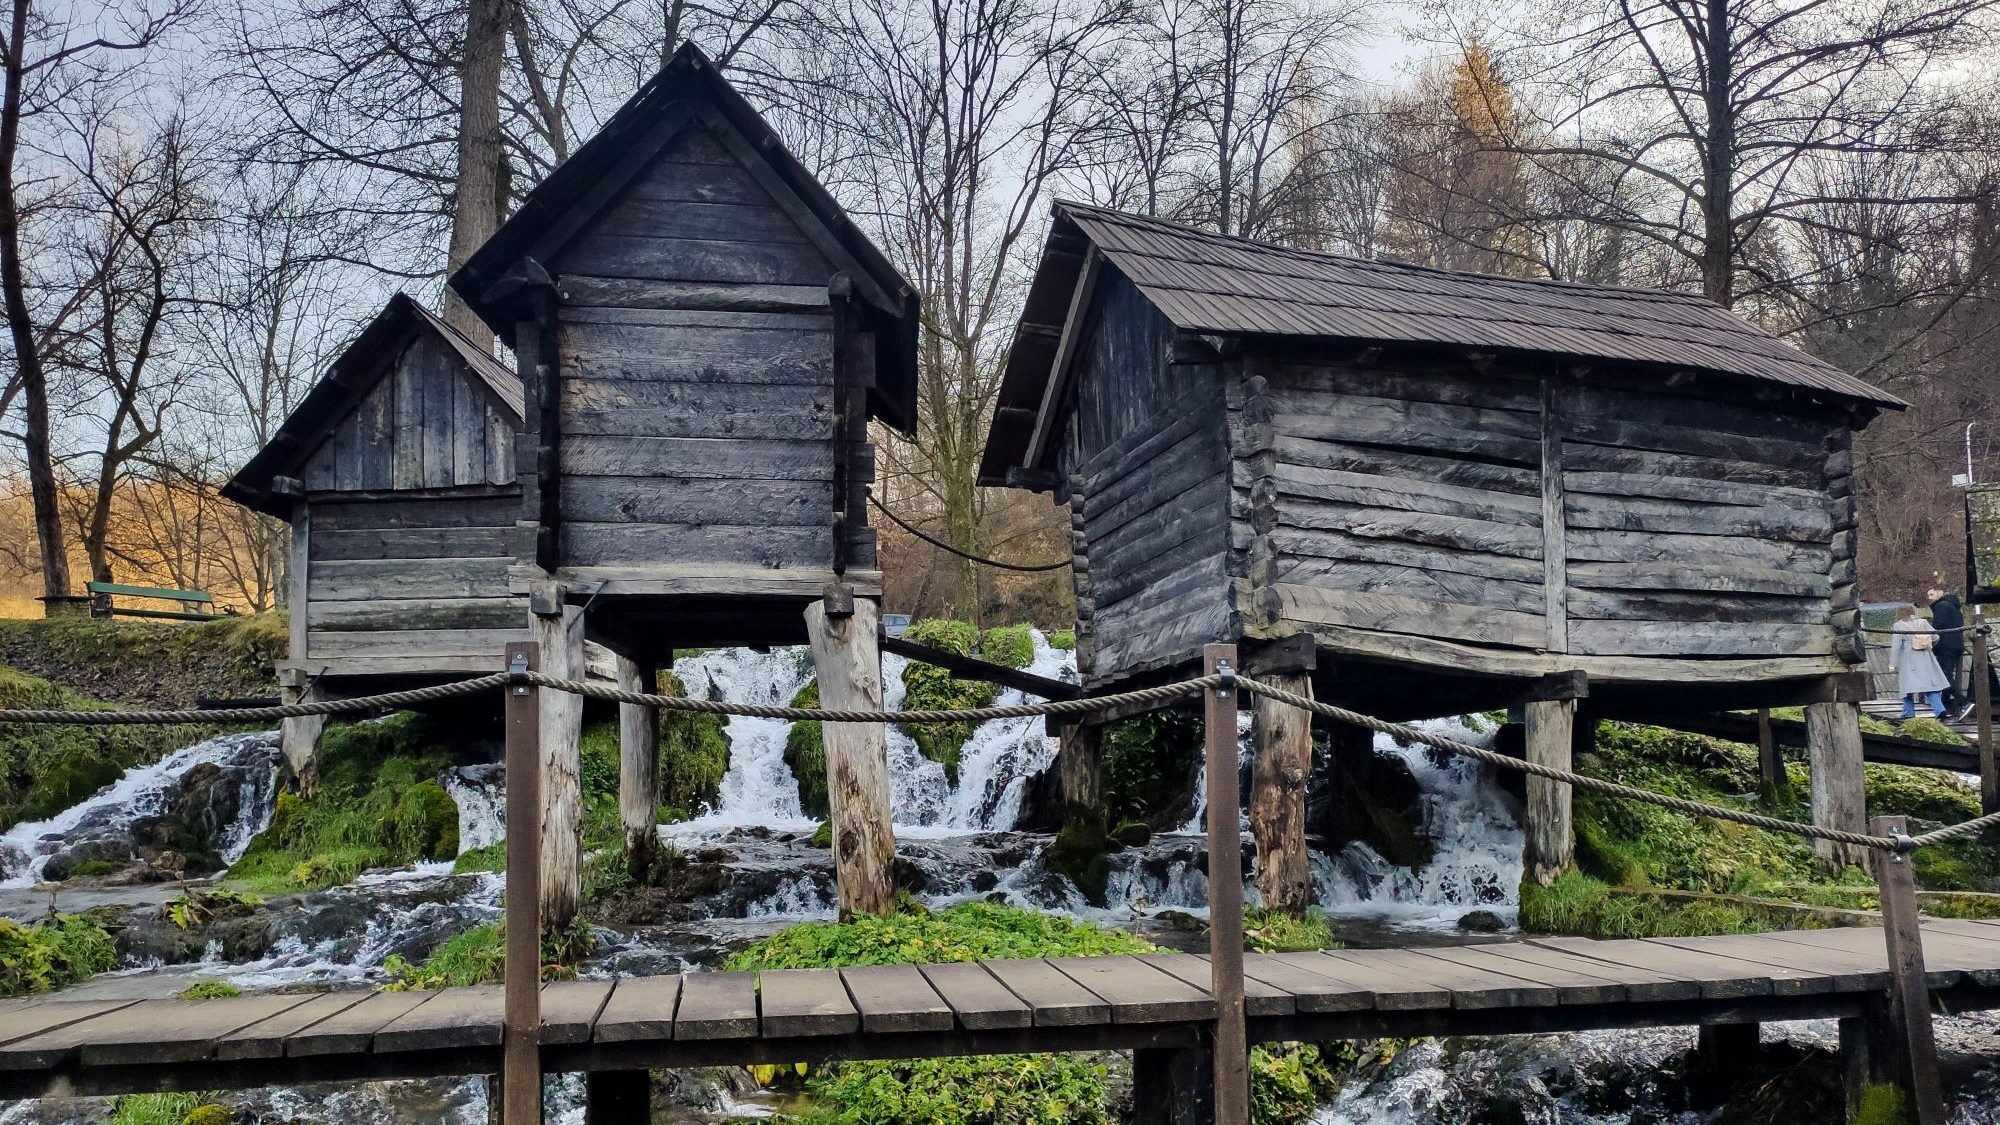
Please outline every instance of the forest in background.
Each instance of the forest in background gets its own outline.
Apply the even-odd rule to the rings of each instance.
[[[916,439],[881,434],[879,496],[905,519],[964,550],[1033,563],[1067,554],[1067,516],[1040,498],[975,487],[975,470],[1017,309],[1055,198],[1076,198],[1316,250],[1502,274],[1697,291],[1914,404],[1870,427],[1859,446],[1864,597],[1894,598],[1959,569],[1964,544],[1953,472],[1972,471],[2000,473],[1989,409],[1996,391],[1995,205],[2000,202],[1994,0],[1519,0],[1506,6],[1442,0],[1387,15],[1356,0],[614,0],[119,0],[97,7],[10,0],[0,61],[0,309],[7,380],[0,392],[0,610],[32,614],[36,595],[98,578],[211,589],[225,605],[268,609],[283,588],[282,528],[219,499],[215,490],[271,433],[346,340],[398,288],[437,302],[465,330],[485,331],[443,295],[441,278],[686,39],[700,43],[908,276],[924,300]],[[891,611],[1061,623],[1070,609],[1067,574],[1013,575],[975,569],[891,526],[882,529]],[[1357,77],[1353,51],[1385,30],[1403,34],[1417,60],[1387,86]]]

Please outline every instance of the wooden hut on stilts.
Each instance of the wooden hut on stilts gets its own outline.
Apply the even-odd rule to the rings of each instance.
[[[874,472],[870,419],[907,432],[914,427],[917,302],[907,283],[696,47],[688,45],[540,186],[449,283],[513,350],[526,404],[518,454],[521,499],[507,591],[523,598],[547,673],[578,676],[586,636],[614,650],[623,683],[646,688],[677,647],[811,643],[825,706],[880,707],[882,687],[877,639],[881,583],[865,497]],[[841,913],[889,911],[893,847],[884,731],[830,723],[825,736]],[[578,699],[547,692],[541,707],[545,805],[543,844],[544,924],[558,927],[574,916],[579,885]],[[621,725],[633,788],[648,786],[653,716],[633,713]],[[651,838],[655,802],[641,790],[622,799],[629,831]]]
[[[1814,820],[1858,832],[1864,829],[1859,699],[1852,436],[1878,412],[1904,403],[1780,342],[1699,296],[1456,273],[1298,251],[1079,204],[1059,204],[1011,351],[981,474],[982,482],[1050,492],[1072,509],[1080,663],[1089,695],[1195,673],[1204,642],[1237,640],[1248,672],[1357,710],[1401,720],[1512,706],[1524,712],[1529,759],[1568,767],[1577,719],[1805,704],[1809,720]],[[1253,812],[1262,896],[1274,906],[1302,907],[1310,888],[1302,825],[1310,727],[1288,707],[1259,701]],[[1568,787],[1529,778],[1526,855],[1531,876],[1548,883],[1571,864]],[[1061,776],[1080,792],[1095,786],[1088,731],[1067,739]],[[1335,756],[1369,753],[1366,731],[1332,731]],[[1861,860],[1858,850],[1821,842],[1829,864]]]

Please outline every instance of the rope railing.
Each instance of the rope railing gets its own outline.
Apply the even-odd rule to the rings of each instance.
[[[633,691],[597,683],[569,680],[537,672],[502,672],[466,680],[369,696],[227,710],[91,711],[44,709],[0,709],[0,723],[106,726],[271,722],[289,718],[373,713],[475,695],[513,684],[527,684],[597,700],[689,713],[794,721],[922,724],[977,723],[998,719],[1037,717],[1081,718],[1139,706],[1158,706],[1226,685],[1334,720],[1494,766],[1617,797],[1766,830],[1885,851],[1906,852],[2000,826],[2000,811],[1916,836],[1879,836],[1802,823],[1661,793],[1514,757],[1423,730],[1301,696],[1247,677],[1217,674],[1104,696],[978,708],[897,711],[839,709],[736,703]]]

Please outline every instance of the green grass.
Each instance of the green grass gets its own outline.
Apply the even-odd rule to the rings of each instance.
[[[233,1115],[224,1107],[209,1100],[209,1095],[198,1093],[157,1093],[118,1096],[111,1101],[108,1125],[226,1125],[233,1120]]]
[[[466,930],[444,941],[420,962],[412,962],[399,955],[391,955],[382,965],[390,980],[382,986],[385,991],[427,990],[502,982],[505,968],[505,919]],[[578,962],[594,948],[594,940],[586,924],[579,921],[568,932],[543,936],[542,951],[542,980],[573,979],[576,975]]]
[[[109,971],[117,967],[116,949],[111,935],[99,924],[85,917],[57,914],[28,927],[0,917],[0,997],[19,997],[60,989],[97,973]]]
[[[1250,952],[1275,953],[1313,951],[1338,947],[1340,943],[1335,939],[1330,922],[1324,911],[1316,907],[1309,907],[1302,918],[1258,908],[1246,909],[1243,920],[1245,949]]]
[[[1070,630],[1059,630],[1048,634],[1047,641],[1051,648],[1063,651],[1074,651],[1076,643],[1076,635],[1074,629]]]
[[[987,629],[981,637],[981,656],[988,662],[1015,669],[1025,668],[1032,662],[1034,654],[1033,634],[1031,625],[1024,623]]]
[[[226,981],[216,980],[204,980],[192,984],[178,993],[178,998],[185,1000],[203,1000],[236,997],[243,994],[240,988]]]
[[[502,839],[481,847],[464,852],[455,859],[453,870],[454,874],[487,873],[497,873],[506,870],[506,841]]]
[[[1520,925],[1530,931],[1588,936],[1601,939],[1758,933],[1774,928],[1737,906],[1721,903],[1671,899],[1616,889],[1577,871],[1568,872],[1547,888],[1525,879],[1521,888]]]

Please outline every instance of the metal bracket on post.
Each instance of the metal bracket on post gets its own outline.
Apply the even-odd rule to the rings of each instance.
[[[1220,659],[1216,662],[1214,674],[1220,678],[1214,689],[1217,695],[1234,695],[1238,689],[1237,674],[1228,659]]]
[[[528,679],[528,654],[524,651],[513,651],[509,655],[507,672],[511,695],[522,696],[529,694],[532,688]]]

